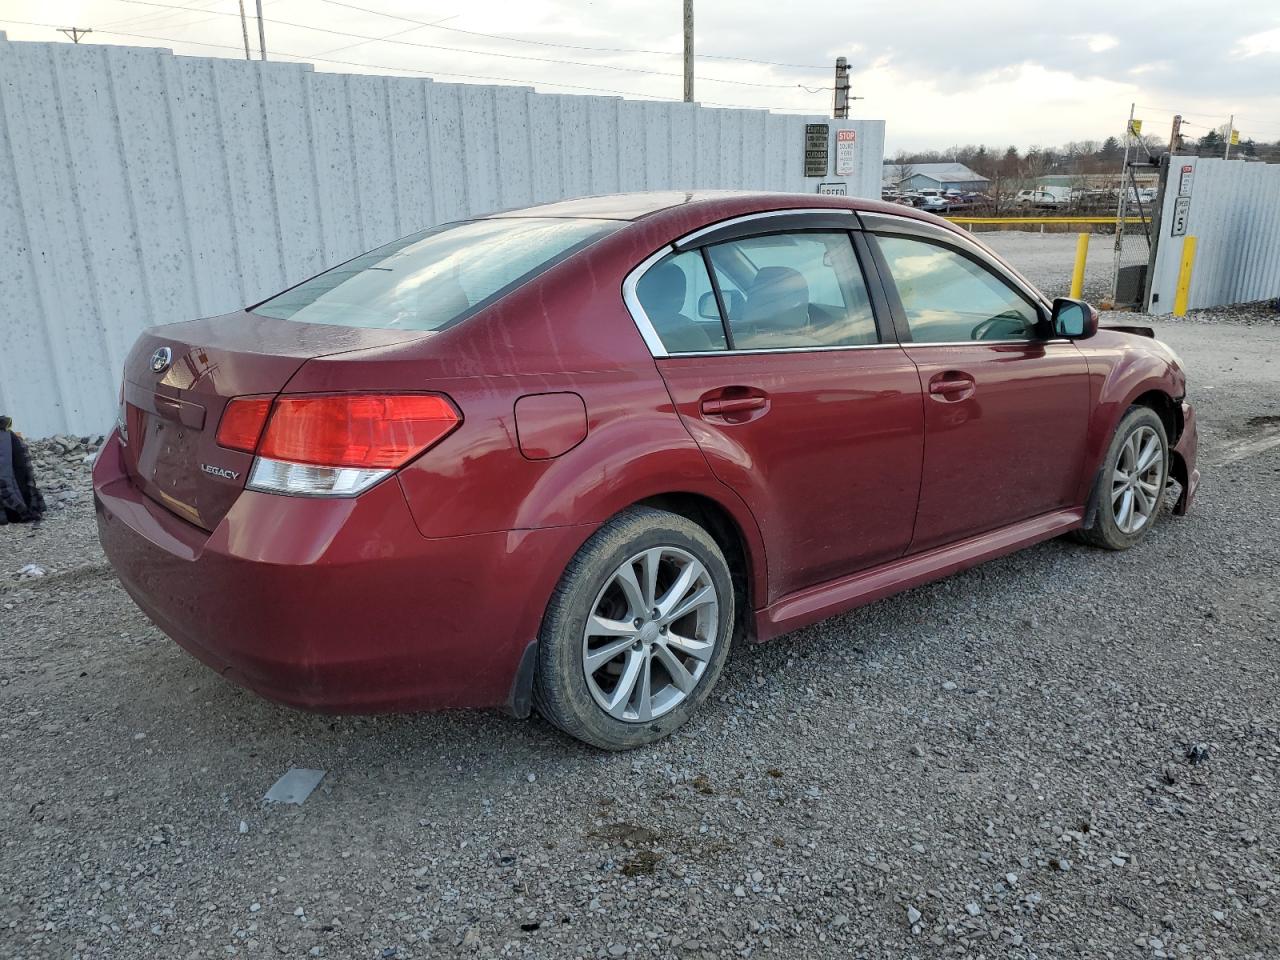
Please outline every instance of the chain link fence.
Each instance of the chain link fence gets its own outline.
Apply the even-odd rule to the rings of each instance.
[[[949,218],[1000,254],[1047,295],[1054,297],[1070,295],[1079,234],[1089,235],[1082,296],[1091,303],[1105,306],[1113,303],[1117,267],[1144,269],[1149,255],[1144,224],[1132,210],[1121,231],[1117,232],[1115,210],[1110,215],[1084,216],[1055,215],[1040,217],[977,217],[955,216]],[[1142,294],[1140,284],[1135,302]]]

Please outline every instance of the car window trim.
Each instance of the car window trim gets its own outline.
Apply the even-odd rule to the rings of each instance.
[[[710,257],[710,245],[700,247],[697,251],[709,279],[716,304],[726,344],[725,352],[731,352],[735,350],[732,328],[715,269]]]
[[[669,243],[652,253],[631,270],[624,279],[622,292],[624,303],[652,356],[656,358],[671,356],[661,339],[639,300],[637,292],[638,281],[652,267],[669,254],[675,252],[675,246]]]
[[[861,228],[856,212],[847,208],[832,207],[828,208],[798,208],[758,212],[721,221],[705,226],[673,241],[672,247],[679,252],[699,246],[709,245],[752,236],[792,231],[798,229],[822,229],[847,231]],[[779,221],[773,228],[757,229],[757,225],[766,220]]]
[[[884,344],[894,343],[901,344],[902,338],[896,322],[879,265],[876,260],[872,246],[868,241],[863,231],[852,231],[850,237],[868,292],[880,342]]]
[[[878,271],[870,272],[862,251],[869,245],[859,241],[862,229],[855,211],[841,208],[818,208],[805,210],[770,211],[731,219],[699,229],[656,250],[629,271],[623,282],[623,300],[653,358],[690,357],[708,357],[733,355],[900,348],[902,344],[885,286]],[[705,247],[733,239],[793,232],[839,232],[847,234],[866,287],[879,342],[874,344],[753,348],[733,348],[671,353],[665,346],[639,300],[636,290],[639,279],[658,262],[668,255]],[[772,219],[784,214],[829,214],[835,212],[843,218],[839,227],[796,225],[748,232],[721,240],[712,231],[722,226]],[[718,281],[704,251],[703,262],[716,296],[721,325],[726,332],[726,345],[732,342]],[[694,245],[690,240],[713,237],[709,242]]]
[[[896,341],[882,342],[884,343],[848,345],[750,348],[737,348],[731,351],[725,350],[693,351],[662,354],[660,359],[678,359],[686,357],[719,357],[789,353],[807,353],[864,350],[895,348],[900,349],[903,345]]]
[[[876,305],[871,283],[859,259],[857,246],[854,242],[854,234],[861,231],[850,230],[847,226],[839,229],[818,226],[816,227],[773,229],[759,233],[753,233],[701,245],[704,261],[710,274],[713,288],[719,291],[719,281],[716,270],[709,253],[711,248],[758,237],[787,236],[804,233],[843,234],[850,243],[851,251],[868,297],[868,305],[872,311],[877,340],[876,344],[835,345],[827,349],[845,346],[877,346],[890,341],[885,332],[876,311]],[[722,323],[728,335],[728,342],[732,343],[730,322],[718,292],[717,301],[721,311]],[[747,353],[747,349],[763,351],[801,349],[806,348],[746,348],[735,351]],[[735,251],[755,267],[754,261],[742,250]],[[845,303],[845,309],[849,310],[849,305]],[[737,281],[730,278],[736,285]]]
[[[894,324],[904,345],[921,346],[957,346],[1017,344],[1057,342],[1054,338],[1037,335],[1029,338],[969,341],[916,341],[888,262],[878,242],[880,236],[898,237],[913,240],[947,249],[975,264],[1000,281],[1013,293],[1029,305],[1036,312],[1039,328],[1045,329],[1049,321],[1041,298],[1030,299],[1020,285],[1012,285],[1003,271],[995,271],[988,259],[973,255],[968,248],[948,242],[946,235],[918,234],[886,229],[870,231],[867,235],[868,242],[880,272],[888,278],[885,289],[893,316]]]

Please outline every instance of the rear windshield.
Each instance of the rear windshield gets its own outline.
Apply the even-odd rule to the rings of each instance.
[[[306,281],[252,308],[255,313],[272,318],[319,324],[430,331],[442,329],[474,313],[568,255],[624,225],[616,221],[584,219],[508,218],[448,223],[387,244]]]

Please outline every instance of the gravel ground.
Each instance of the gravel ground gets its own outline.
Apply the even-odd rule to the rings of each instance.
[[[974,235],[1016,266],[1043,291],[1050,296],[1065,296],[1069,294],[1078,234],[1073,232],[1043,233],[1028,231],[983,231]],[[1114,235],[1095,234],[1091,237],[1082,296],[1086,300],[1096,304],[1110,296],[1114,261]],[[1122,257],[1124,264],[1146,263],[1148,247],[1141,235],[1125,235]]]
[[[1051,297],[1069,295],[1077,240],[1076,233],[1043,233],[1028,231],[1001,230],[976,232],[975,237],[1012,263],[1044,292]],[[1113,263],[1112,250],[1113,236],[1094,235],[1090,241],[1089,255],[1086,259],[1086,275],[1083,295],[1086,300],[1096,303],[1109,296]]]
[[[370,957],[1274,957],[1280,954],[1280,606],[1280,333],[1275,326],[1187,322],[1157,327],[1186,360],[1201,417],[1203,488],[1190,518],[1164,518],[1139,548],[1115,555],[1056,540],[764,645],[735,652],[718,692],[684,732],[631,755],[603,755],[566,739],[544,724],[478,712],[365,718],[313,716],[270,704],[219,679],[152,628],[117,586],[96,545],[83,455],[74,443],[41,446],[45,484],[59,504],[39,527],[0,527],[0,957]],[[291,766],[328,771],[303,806],[264,805],[264,791]]]

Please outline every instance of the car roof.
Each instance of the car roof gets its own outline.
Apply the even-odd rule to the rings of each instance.
[[[879,199],[789,192],[717,190],[639,192],[592,196],[494,212],[477,219],[528,218],[575,218],[609,220],[633,223],[626,233],[644,226],[645,245],[654,241],[665,242],[715,222],[756,213],[830,209],[888,215],[896,218],[921,220],[967,237],[962,229],[924,211]]]

